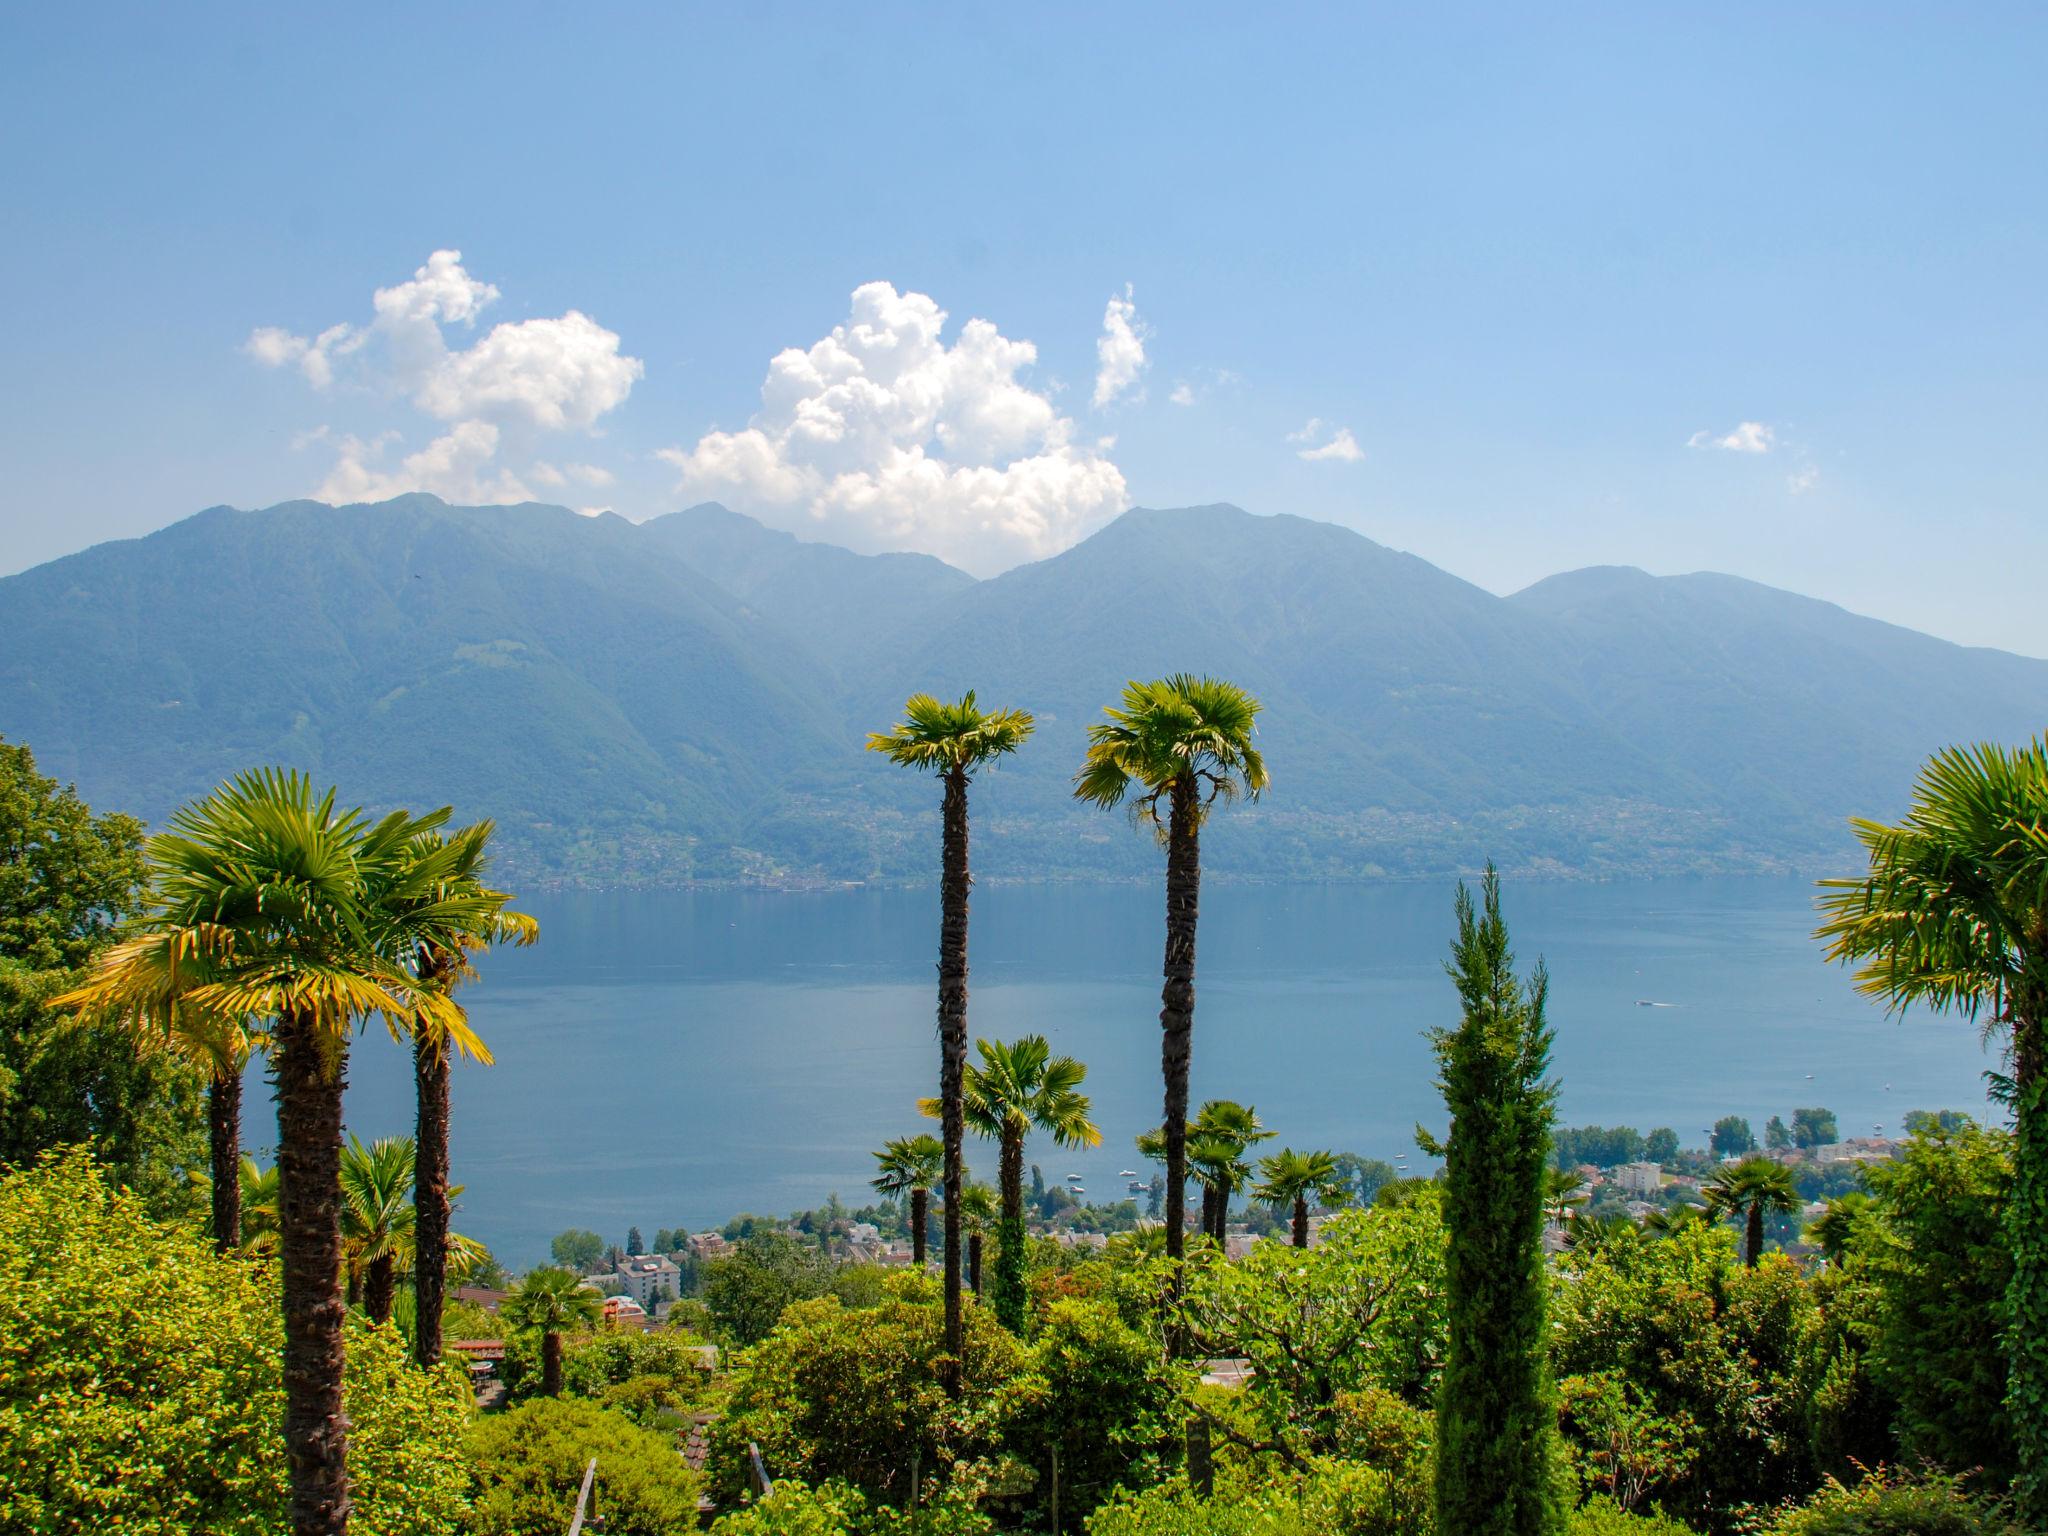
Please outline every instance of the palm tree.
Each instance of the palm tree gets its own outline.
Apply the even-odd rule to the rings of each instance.
[[[940,1088],[943,1190],[945,1381],[949,1391],[958,1391],[958,1362],[962,1355],[960,1198],[963,1184],[964,1111],[962,1089],[966,1055],[968,998],[969,846],[968,785],[979,767],[1015,752],[1034,730],[1032,715],[1018,710],[981,711],[971,690],[956,704],[946,704],[927,694],[914,695],[906,702],[905,719],[886,732],[869,734],[866,746],[901,766],[938,774],[942,782],[942,881],[937,1027],[940,1049]]]
[[[240,1248],[243,1253],[259,1257],[267,1257],[276,1251],[279,1222],[279,1177],[277,1166],[261,1167],[246,1154],[242,1157],[239,1175],[240,1207],[239,1214]]]
[[[1732,1165],[1723,1165],[1701,1190],[1710,1213],[1746,1220],[1745,1265],[1755,1267],[1762,1255],[1765,1213],[1788,1213],[1799,1208],[1800,1201],[1793,1175],[1785,1165],[1767,1157],[1753,1156]]]
[[[1226,1237],[1230,1202],[1238,1185],[1249,1179],[1252,1171],[1244,1156],[1250,1147],[1275,1135],[1263,1127],[1254,1109],[1225,1100],[1209,1100],[1186,1128],[1183,1151],[1189,1172],[1204,1191],[1199,1231],[1221,1245]],[[1136,1139],[1137,1150],[1147,1159],[1165,1162],[1167,1141],[1163,1127],[1141,1133]]]
[[[286,1396],[284,1428],[290,1479],[292,1529],[300,1536],[344,1536],[348,1522],[347,1423],[341,1404],[344,1350],[339,1177],[342,1097],[349,1042],[359,1019],[381,1013],[396,1033],[430,1021],[466,1049],[483,1049],[442,993],[421,983],[410,965],[423,941],[453,945],[487,921],[487,904],[461,896],[408,911],[417,894],[445,871],[448,859],[411,857],[410,843],[446,823],[446,809],[422,818],[399,811],[373,822],[358,810],[338,810],[333,790],[319,796],[300,774],[259,769],[178,812],[144,850],[151,888],[137,934],[167,940],[170,954],[198,969],[200,983],[182,992],[182,1001],[207,1014],[270,1021],[260,1037],[272,1063],[278,1107],[279,1240]],[[118,988],[118,973],[103,966],[94,980]]]
[[[961,1222],[967,1234],[967,1280],[972,1291],[978,1298],[982,1291],[984,1233],[997,1221],[998,1203],[996,1192],[990,1185],[971,1180],[963,1186],[961,1197]]]
[[[211,1228],[217,1253],[241,1247],[239,1190],[241,1105],[244,1072],[254,1044],[248,1021],[194,1004],[191,994],[215,978],[198,949],[175,933],[141,934],[108,948],[83,986],[54,1000],[52,1005],[81,1021],[92,1017],[125,1025],[142,1049],[164,1051],[201,1069],[207,1078]]]
[[[1328,1151],[1301,1153],[1286,1148],[1261,1160],[1260,1169],[1265,1181],[1253,1190],[1255,1197],[1281,1211],[1292,1209],[1292,1246],[1305,1249],[1308,1245],[1311,1201],[1327,1206],[1339,1206],[1349,1199],[1350,1188],[1339,1171],[1334,1154]]]
[[[976,1042],[981,1064],[969,1064],[963,1076],[964,1124],[999,1145],[1001,1210],[994,1304],[999,1322],[1020,1334],[1025,1324],[1025,1222],[1023,1212],[1023,1149],[1026,1136],[1034,1128],[1050,1134],[1062,1147],[1092,1147],[1100,1144],[1100,1132],[1088,1118],[1092,1104],[1079,1090],[1087,1067],[1069,1056],[1052,1057],[1047,1039],[1029,1034],[1007,1044],[984,1039]],[[937,1118],[943,1108],[936,1099],[920,1100],[920,1112]]]
[[[340,1179],[343,1198],[343,1235],[349,1304],[361,1303],[371,1320],[382,1325],[390,1320],[395,1286],[395,1270],[398,1257],[415,1246],[416,1212],[411,1198],[416,1150],[411,1138],[380,1138],[367,1148],[351,1135],[341,1157]]]
[[[1822,1214],[1805,1228],[1804,1237],[1819,1248],[1829,1261],[1838,1263],[1844,1256],[1858,1229],[1872,1213],[1875,1203],[1871,1195],[1859,1190],[1850,1190],[1828,1201]]]
[[[1134,819],[1148,823],[1166,847],[1166,935],[1161,1015],[1166,1177],[1165,1220],[1169,1257],[1183,1257],[1187,1116],[1200,874],[1199,831],[1215,801],[1243,794],[1254,800],[1269,787],[1265,764],[1253,741],[1259,702],[1241,688],[1222,680],[1180,674],[1150,683],[1128,682],[1119,705],[1106,708],[1107,721],[1091,727],[1089,748],[1073,785],[1076,798],[1108,808],[1134,796]]]
[[[943,1177],[944,1147],[940,1140],[924,1132],[915,1136],[892,1139],[875,1156],[880,1171],[870,1186],[890,1198],[909,1194],[914,1266],[921,1271],[925,1268],[930,1189]]]
[[[450,1221],[454,1192],[449,1185],[451,1088],[454,1042],[423,1015],[412,1029],[416,1104],[414,1194],[417,1227],[412,1259],[416,1320],[413,1343],[415,1356],[424,1367],[437,1365],[442,1356],[442,1321],[451,1246]],[[475,975],[468,953],[492,943],[509,941],[524,946],[538,939],[538,924],[531,917],[508,909],[509,895],[488,889],[482,881],[494,824],[486,820],[445,836],[431,831],[416,839],[411,852],[416,859],[444,859],[441,875],[418,888],[410,899],[415,909],[429,909],[455,897],[483,904],[490,916],[476,932],[456,928],[452,947],[423,938],[414,964],[423,984],[444,995]]]
[[[1953,747],[1938,754],[1922,769],[1905,819],[1895,826],[1860,820],[1852,824],[1869,857],[1866,876],[1823,882],[1821,937],[1830,960],[1856,964],[1859,988],[1900,1011],[1914,1003],[1983,1020],[1988,1032],[2005,1028],[2012,1062],[2007,1086],[2015,1121],[2014,1182],[2008,1218],[2015,1253],[2006,1297],[2008,1401],[2018,1440],[2020,1511],[2035,1525],[2048,1526],[2048,736],[2019,747]]]
[[[1546,1175],[1546,1198],[1549,1216],[1561,1225],[1567,1224],[1578,1208],[1586,1204],[1589,1197],[1585,1192],[1585,1178],[1575,1171],[1552,1167]]]
[[[1703,1205],[1687,1202],[1683,1202],[1651,1211],[1643,1219],[1643,1230],[1657,1236],[1666,1237],[1676,1235],[1692,1225],[1708,1219],[1709,1213]]]
[[[542,1393],[549,1397],[558,1397],[562,1388],[563,1332],[593,1325],[602,1315],[603,1299],[598,1293],[581,1285],[578,1277],[566,1269],[547,1267],[530,1271],[500,1305],[501,1316],[520,1333],[540,1336],[542,1343]]]

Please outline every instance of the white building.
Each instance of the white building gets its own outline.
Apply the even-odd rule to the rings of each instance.
[[[1662,1187],[1663,1173],[1661,1166],[1655,1162],[1641,1161],[1622,1165],[1612,1170],[1611,1180],[1621,1190],[1635,1194],[1647,1194],[1655,1192]]]
[[[658,1294],[665,1294],[672,1298],[679,1293],[680,1269],[663,1254],[621,1258],[615,1271],[620,1293],[630,1297],[644,1309],[651,1307]]]

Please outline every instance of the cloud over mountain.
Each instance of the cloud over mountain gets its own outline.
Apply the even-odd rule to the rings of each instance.
[[[969,319],[950,346],[941,337],[949,315],[932,298],[877,281],[854,290],[847,320],[808,348],[788,348],[771,359],[761,392],[762,407],[741,431],[708,431],[692,448],[661,451],[680,473],[679,492],[688,497],[721,500],[779,525],[863,551],[918,549],[982,574],[1066,549],[1129,504],[1124,478],[1101,445],[1076,442],[1074,422],[1020,377],[1038,358],[1032,342],[1007,338],[987,319]]]

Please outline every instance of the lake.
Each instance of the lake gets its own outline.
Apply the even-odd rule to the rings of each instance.
[[[540,945],[488,955],[464,999],[498,1063],[455,1072],[454,1177],[465,1185],[455,1223],[516,1269],[544,1259],[553,1233],[582,1225],[623,1243],[628,1226],[707,1228],[743,1210],[780,1214],[840,1196],[864,1204],[875,1146],[923,1127],[913,1101],[935,1089],[936,890],[856,890],[821,893],[711,892],[549,895],[522,903],[543,925]],[[1983,1108],[1986,1056],[1971,1023],[1916,1013],[1895,1021],[1860,998],[1810,939],[1812,886],[1800,880],[1704,879],[1618,884],[1510,883],[1504,904],[1522,961],[1547,960],[1564,1123],[1670,1125],[1692,1146],[1721,1114],[1747,1114],[1759,1136],[1768,1115],[1819,1104],[1837,1110],[1844,1135],[1894,1130],[1911,1108]],[[1284,1144],[1423,1163],[1412,1127],[1445,1127],[1424,1029],[1455,1021],[1455,997],[1441,967],[1453,926],[1451,884],[1211,887],[1204,891],[1192,1095],[1251,1102]],[[1085,1062],[1104,1146],[1089,1154],[1032,1146],[1049,1182],[1080,1173],[1092,1199],[1120,1199],[1135,1134],[1162,1118],[1157,1020],[1163,896],[1157,885],[987,886],[974,894],[971,1029],[1002,1037],[1036,1030]],[[346,1104],[350,1129],[366,1138],[412,1130],[410,1059],[378,1026],[357,1042]],[[267,1158],[276,1135],[266,1090],[252,1084],[245,1140]],[[992,1180],[993,1148],[969,1141],[969,1164]]]

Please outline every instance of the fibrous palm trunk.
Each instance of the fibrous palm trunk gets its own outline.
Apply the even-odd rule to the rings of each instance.
[[[387,1252],[372,1260],[367,1267],[364,1289],[364,1307],[371,1320],[379,1324],[389,1323],[392,1314],[395,1286],[395,1258]]]
[[[1026,1322],[1025,1243],[1025,1222],[1023,1212],[1023,1130],[1007,1127],[1001,1139],[1000,1162],[1000,1192],[1001,1208],[993,1304],[997,1320],[1014,1333],[1022,1336]]]
[[[1764,1237],[1763,1207],[1761,1201],[1752,1201],[1747,1214],[1746,1227],[1745,1266],[1753,1268],[1759,1263],[1763,1248]]]
[[[547,1397],[557,1397],[561,1393],[563,1369],[563,1345],[560,1333],[548,1328],[543,1335],[542,1361],[543,1365],[542,1392]]]
[[[2014,1486],[2020,1509],[2032,1529],[2048,1529],[2048,931],[2031,935],[2040,956],[2012,992],[2008,1013],[2013,1045],[2014,1183],[2008,1218],[2014,1264],[2007,1294],[2007,1401],[2021,1471]]]
[[[439,1364],[443,1350],[442,1326],[447,1268],[447,1238],[450,1217],[449,1178],[450,1057],[445,1043],[425,1029],[416,1028],[414,1039],[416,1103],[415,1165],[415,1357],[423,1367]],[[427,960],[421,968],[433,979],[433,961]]]
[[[240,1146],[239,1133],[243,1079],[239,1070],[215,1071],[208,1089],[209,1150],[212,1181],[211,1200],[211,1225],[217,1252],[227,1253],[240,1247],[241,1236]]]
[[[966,772],[956,768],[946,773],[942,813],[942,923],[939,968],[938,1030],[941,1056],[940,1092],[943,1153],[943,1205],[945,1349],[944,1383],[950,1393],[959,1390],[959,1362],[963,1346],[961,1286],[961,1201],[964,1185],[963,1149],[964,1125],[963,1080],[967,1040],[969,888],[969,829]]]
[[[278,1021],[275,1051],[279,1133],[279,1224],[284,1332],[285,1435],[290,1485],[292,1530],[299,1536],[344,1536],[351,1511],[346,1466],[348,1427],[342,1396],[344,1357],[339,1179],[346,1044],[342,1039],[322,1037],[313,1021],[287,1014]]]
[[[1292,1219],[1292,1245],[1299,1249],[1305,1249],[1309,1244],[1309,1206],[1306,1195],[1298,1195],[1294,1203]]]
[[[1200,1230],[1203,1236],[1214,1238],[1217,1227],[1216,1211],[1217,1203],[1217,1192],[1213,1184],[1205,1182],[1202,1186],[1202,1206],[1200,1216]]]
[[[1193,779],[1176,780],[1171,790],[1166,882],[1166,934],[1161,1018],[1166,1168],[1165,1220],[1168,1257],[1181,1260],[1185,1250],[1186,1131],[1192,1027],[1195,998],[1194,977],[1200,877],[1198,835],[1199,804]]]
[[[1219,1176],[1216,1203],[1213,1236],[1218,1244],[1222,1245],[1227,1239],[1230,1201],[1233,1193],[1233,1184],[1228,1174]]]
[[[914,1267],[921,1272],[926,1266],[929,1191],[921,1187],[912,1189],[910,1198],[913,1254]]]

